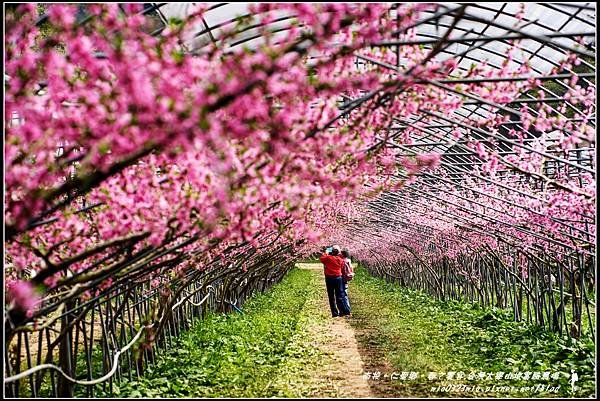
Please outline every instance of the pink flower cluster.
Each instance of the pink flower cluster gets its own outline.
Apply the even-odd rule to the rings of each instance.
[[[40,296],[30,282],[24,281],[10,281],[6,283],[7,295],[7,300],[11,306],[25,313],[29,317],[32,315],[35,308],[40,300]]]

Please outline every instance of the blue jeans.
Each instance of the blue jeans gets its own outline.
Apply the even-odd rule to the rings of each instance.
[[[330,306],[333,317],[346,315],[350,314],[350,306],[349,308],[347,297],[344,296],[345,292],[344,285],[341,276],[337,277],[327,277],[326,275],[325,279],[329,301]]]
[[[348,310],[350,310],[350,306],[348,292],[348,283],[346,282],[347,283],[343,283],[343,295],[346,301],[348,308]]]

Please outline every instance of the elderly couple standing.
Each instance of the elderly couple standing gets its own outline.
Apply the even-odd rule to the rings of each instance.
[[[350,256],[347,250],[341,251],[339,246],[336,245],[330,248],[324,248],[324,252],[319,259],[324,266],[325,279],[331,312],[333,317],[344,316],[350,316],[351,313],[347,291],[348,283],[354,275],[351,264]]]

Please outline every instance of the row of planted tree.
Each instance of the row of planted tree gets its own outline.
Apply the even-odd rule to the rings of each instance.
[[[291,247],[273,241],[259,250],[244,244],[231,247],[209,263],[210,268],[203,270],[189,269],[176,274],[172,270],[176,263],[173,257],[168,263],[157,261],[161,254],[148,257],[152,250],[147,249],[131,253],[111,275],[111,285],[102,288],[98,287],[91,295],[81,296],[81,284],[74,284],[67,294],[54,293],[41,304],[33,326],[6,327],[6,373],[10,380],[5,383],[6,395],[12,397],[56,397],[93,396],[99,387],[104,394],[112,394],[114,380],[138,378],[153,361],[157,351],[172,346],[172,339],[210,311],[219,313],[236,312],[243,313],[241,308],[246,299],[256,291],[263,291],[279,281],[294,265],[295,256],[291,252]],[[133,268],[136,274],[126,274]],[[134,268],[141,263],[144,268]]]
[[[446,258],[428,263],[419,258],[411,263],[390,263],[383,260],[364,263],[366,267],[376,275],[407,287],[424,291],[442,300],[453,300],[474,302],[484,307],[494,307],[512,310],[515,320],[537,325],[576,338],[584,336],[594,339],[596,323],[595,304],[595,260],[593,256],[575,255],[566,259],[558,260],[542,252],[534,253],[516,251],[512,248],[506,247],[502,252],[505,257],[500,257],[497,251],[489,250],[453,260]],[[513,261],[506,265],[505,259]],[[528,274],[521,274],[525,268]]]

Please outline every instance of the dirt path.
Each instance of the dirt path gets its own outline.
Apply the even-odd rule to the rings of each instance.
[[[346,318],[331,318],[330,310],[326,292],[325,283],[322,277],[322,265],[313,263],[299,263],[298,268],[312,270],[317,275],[321,275],[319,282],[323,295],[314,306],[315,312],[321,314],[320,323],[312,325],[309,329],[312,338],[311,345],[321,351],[325,356],[318,371],[314,372],[313,380],[318,383],[311,397],[330,397],[363,398],[374,397],[368,382],[363,376],[365,372],[363,363],[353,329]]]

